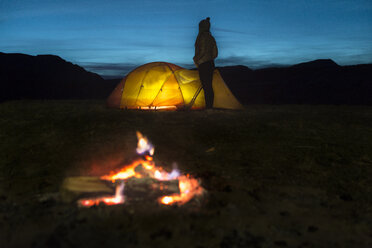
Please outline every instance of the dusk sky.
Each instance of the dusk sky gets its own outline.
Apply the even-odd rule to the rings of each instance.
[[[177,64],[189,68],[193,67],[194,44],[198,31],[198,22],[207,16],[211,17],[211,31],[215,38],[219,49],[219,56],[216,62],[217,66],[242,64],[254,69],[274,65],[288,65],[323,58],[329,58],[341,65],[372,63],[372,0],[366,0],[213,0],[124,0],[118,1],[82,0],[78,1],[66,0],[0,0],[0,52],[10,53],[43,54],[53,54],[105,76],[122,77],[130,70],[141,64],[157,61],[163,61]]]

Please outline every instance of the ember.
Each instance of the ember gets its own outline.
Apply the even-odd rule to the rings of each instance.
[[[179,170],[173,169],[170,173],[161,168],[156,166],[153,160],[154,148],[147,138],[137,131],[138,142],[136,151],[141,157],[130,164],[125,166],[119,170],[108,175],[101,176],[99,180],[112,184],[112,188],[115,189],[115,195],[81,199],[77,202],[80,206],[89,207],[95,205],[102,204],[111,205],[122,204],[126,201],[131,200],[154,200],[162,204],[168,205],[175,204],[181,205],[191,200],[194,196],[201,195],[204,190],[200,185],[198,180],[188,175],[182,175]]]

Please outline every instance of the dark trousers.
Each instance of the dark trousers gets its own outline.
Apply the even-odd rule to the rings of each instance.
[[[213,108],[214,94],[212,84],[214,68],[215,68],[214,61],[210,61],[200,64],[198,68],[199,74],[199,75],[204,92],[205,96],[206,108]]]

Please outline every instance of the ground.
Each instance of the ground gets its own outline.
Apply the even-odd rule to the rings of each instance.
[[[372,107],[358,106],[338,106],[278,105],[246,106],[243,111],[144,112],[107,109],[102,101],[15,101],[0,104],[0,247],[224,247],[372,247]],[[207,190],[205,196],[182,206],[160,206],[149,203],[107,207],[103,206],[82,209],[73,204],[64,203],[59,200],[60,185],[65,177],[77,175],[99,175],[129,161],[135,156],[136,129],[148,136],[155,146],[155,159],[157,164],[169,169],[175,164],[183,171],[201,179],[203,187]]]

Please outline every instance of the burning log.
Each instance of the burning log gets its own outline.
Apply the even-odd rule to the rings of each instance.
[[[132,200],[136,201],[141,200],[153,200],[158,198],[162,196],[171,195],[180,193],[179,184],[179,180],[174,180],[162,181],[149,177],[144,178],[130,178],[125,181],[125,188],[124,193],[126,200]]]
[[[161,181],[150,177],[138,178],[133,177],[126,180],[118,180],[114,183],[109,181],[103,180],[97,177],[69,177],[64,180],[61,189],[61,196],[63,201],[68,202],[81,198],[109,196],[115,194],[116,185],[124,182],[125,187],[124,194],[126,200],[133,201],[153,200],[163,196],[176,194],[180,194],[179,184],[178,180]]]
[[[98,177],[68,177],[63,181],[61,188],[61,199],[65,202],[71,202],[79,198],[84,197],[90,196],[107,195],[111,195],[115,193],[115,185],[108,181],[102,180]]]

